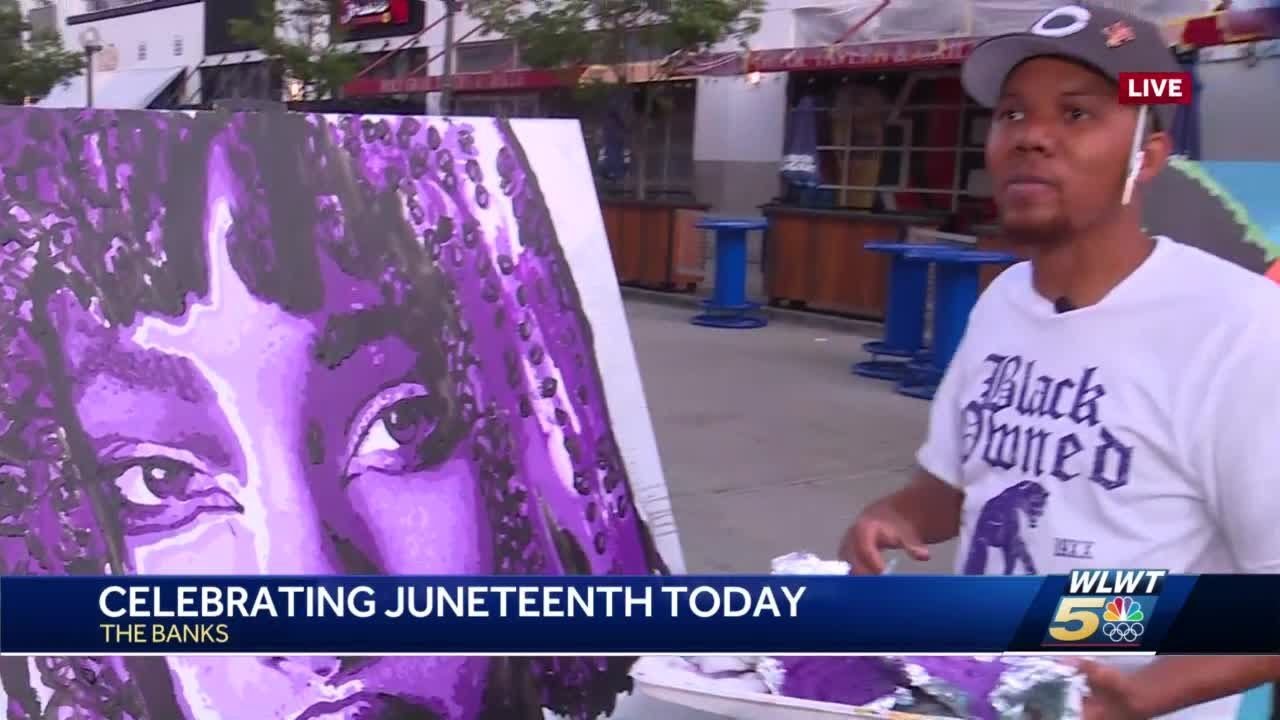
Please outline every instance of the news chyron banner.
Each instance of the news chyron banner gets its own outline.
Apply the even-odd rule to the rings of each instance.
[[[1082,570],[1067,576],[1032,577],[930,576],[587,576],[563,578],[487,577],[0,577],[0,653],[8,655],[333,654],[346,656],[405,654],[441,655],[864,654],[1000,653],[1009,651],[1045,654],[1149,653],[1280,654],[1280,576],[1177,576],[1158,569]]]

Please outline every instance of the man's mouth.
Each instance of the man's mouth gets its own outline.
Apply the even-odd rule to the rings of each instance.
[[[1057,187],[1057,183],[1053,180],[1045,176],[1027,173],[1019,173],[1011,176],[1006,180],[1005,185],[1006,190],[1029,189],[1052,189]]]
[[[410,700],[386,693],[370,692],[359,692],[340,700],[319,702],[314,704],[297,716],[294,720],[448,720],[442,713]]]

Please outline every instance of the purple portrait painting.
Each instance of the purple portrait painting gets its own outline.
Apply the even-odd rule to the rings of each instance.
[[[200,574],[646,574],[682,571],[651,430],[577,123],[249,113],[53,111],[0,107],[0,572],[7,575]],[[0,681],[8,719],[451,720],[600,717],[629,686],[627,658],[193,657],[0,658]]]

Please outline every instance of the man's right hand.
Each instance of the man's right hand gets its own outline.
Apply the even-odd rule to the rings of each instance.
[[[911,480],[902,488],[867,507],[846,533],[841,545],[840,558],[851,564],[855,574],[881,574],[885,571],[884,549],[901,549],[918,562],[930,559],[929,545],[944,542],[958,536],[964,493],[921,469],[917,469]]]
[[[905,519],[898,517],[882,508],[872,507],[862,514],[847,531],[841,545],[840,558],[852,565],[854,574],[882,574],[886,566],[883,550],[900,548],[916,561],[927,561],[930,556],[930,551],[918,534]]]

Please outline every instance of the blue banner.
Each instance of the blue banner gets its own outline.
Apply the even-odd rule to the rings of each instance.
[[[1163,571],[1104,570],[1049,577],[824,576],[530,577],[0,577],[0,653],[77,655],[235,653],[273,655],[328,653],[339,655],[425,654],[574,655],[606,654],[859,653],[890,654],[1036,652],[1280,652],[1280,616],[1271,607],[1279,583],[1276,576],[1168,576]]]

